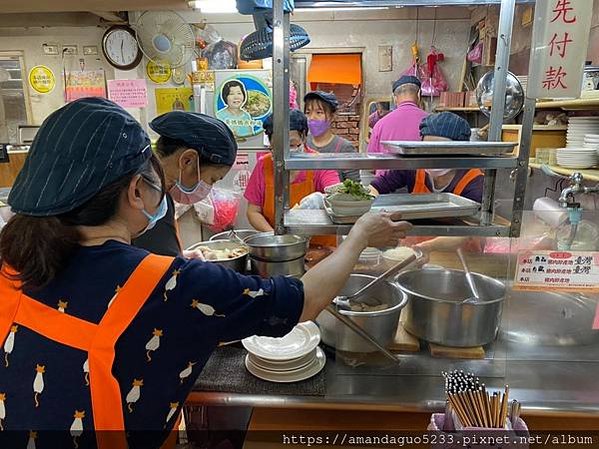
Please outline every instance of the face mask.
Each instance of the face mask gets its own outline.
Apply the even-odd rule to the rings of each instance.
[[[426,173],[432,177],[434,178],[442,176],[447,174],[453,170],[449,169],[425,169]]]
[[[153,229],[158,221],[162,219],[166,215],[168,208],[167,200],[165,195],[164,195],[155,213],[153,214],[148,213],[145,209],[141,210],[148,220],[148,224],[144,230],[140,234],[140,235],[144,233],[149,230]]]
[[[322,135],[328,131],[330,127],[330,123],[326,120],[308,120],[308,125],[310,132],[314,137],[318,137]]]
[[[180,170],[178,180],[169,191],[169,193],[173,199],[177,203],[189,205],[194,204],[202,200],[208,196],[212,188],[212,186],[201,179],[199,163],[199,159],[197,159],[197,168],[198,182],[193,188],[186,188],[181,181],[182,170]]]
[[[304,153],[305,151],[305,147],[303,144],[295,148],[290,148],[290,153],[295,154]]]

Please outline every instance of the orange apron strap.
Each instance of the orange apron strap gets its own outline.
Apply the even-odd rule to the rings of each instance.
[[[427,186],[426,185],[426,174],[425,170],[420,169],[416,171],[416,177],[414,187],[412,192],[410,193],[418,194],[431,193]]]
[[[263,165],[263,178],[265,183],[264,198],[262,209],[262,213],[270,225],[274,227],[275,216],[274,197],[274,166],[272,156],[273,155],[269,154],[262,157]]]
[[[59,312],[58,310],[50,307],[23,294],[21,298],[19,307],[15,318],[15,322],[28,328],[47,338],[65,345],[79,349],[87,352],[97,330],[97,325],[67,314]]]
[[[459,196],[461,196],[463,192],[468,185],[479,176],[483,176],[483,172],[478,169],[472,169],[468,171],[456,185],[454,189],[453,193]]]
[[[6,339],[14,322],[19,307],[21,292],[19,288],[19,283],[8,278],[3,274],[0,273],[0,343],[3,343]]]
[[[118,382],[112,375],[112,370],[115,354],[115,346],[118,339],[128,327],[164,275],[172,264],[173,258],[154,255],[148,255],[139,265],[127,281],[104,316],[99,325],[89,353],[90,377],[90,386],[95,428],[97,432],[98,449],[126,449],[127,445],[124,430],[124,419],[121,394]]]

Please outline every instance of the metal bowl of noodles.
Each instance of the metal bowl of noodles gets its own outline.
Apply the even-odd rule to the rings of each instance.
[[[249,253],[247,247],[239,243],[230,241],[206,241],[199,242],[186,249],[190,251],[195,250],[200,250],[207,262],[212,262],[226,267],[240,273],[245,274],[247,269]]]

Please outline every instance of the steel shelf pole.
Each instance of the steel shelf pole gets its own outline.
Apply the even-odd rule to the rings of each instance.
[[[500,141],[502,136],[502,129],[505,106],[505,98],[506,84],[509,62],[516,0],[501,0],[496,59],[494,73],[494,93],[490,120],[489,141]],[[493,220],[495,192],[497,175],[497,170],[486,170],[485,175],[483,191],[483,198],[481,212],[481,225],[489,225]]]
[[[284,11],[283,1],[274,0],[273,5],[273,98],[273,123],[274,127],[273,138],[273,154],[275,174],[274,180],[275,184],[275,234],[285,234],[284,219],[285,212],[289,207],[289,171],[285,170],[284,162],[289,156],[288,140],[289,132],[289,30],[290,23],[288,13]]]

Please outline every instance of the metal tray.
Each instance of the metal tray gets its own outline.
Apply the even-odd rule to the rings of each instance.
[[[407,156],[453,156],[464,155],[497,156],[513,152],[517,142],[485,142],[475,141],[471,142],[457,141],[416,141],[412,142],[392,141],[383,141],[382,144],[392,153]]]
[[[384,210],[388,212],[394,212],[399,211],[402,215],[402,219],[409,220],[444,218],[469,217],[474,215],[480,210],[480,204],[469,199],[450,193],[420,194],[403,194],[391,194],[381,195],[376,198],[372,206],[371,211],[376,212],[380,212]],[[325,210],[334,224],[353,224],[360,217],[352,216],[341,216],[335,215],[331,209],[325,206]]]

